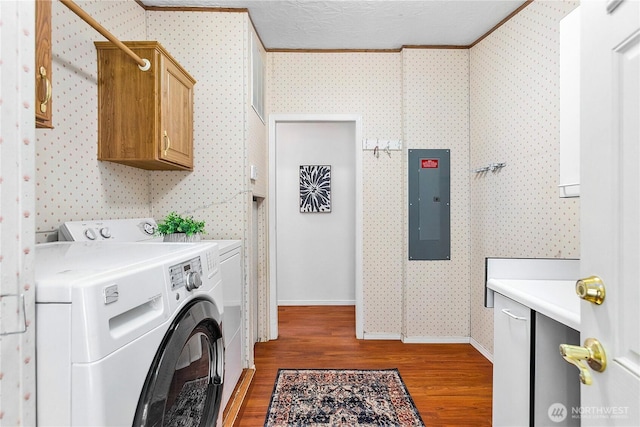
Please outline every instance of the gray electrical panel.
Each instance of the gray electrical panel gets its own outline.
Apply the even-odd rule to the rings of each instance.
[[[409,213],[409,260],[450,260],[450,150],[440,149],[415,149],[408,151],[408,185]]]

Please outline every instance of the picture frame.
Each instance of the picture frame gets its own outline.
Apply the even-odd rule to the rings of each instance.
[[[331,165],[301,165],[299,168],[299,204],[301,213],[330,213],[332,209],[331,196]]]

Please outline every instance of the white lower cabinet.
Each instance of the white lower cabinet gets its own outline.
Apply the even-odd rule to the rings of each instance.
[[[577,368],[564,361],[559,352],[559,344],[564,343],[579,345],[579,332],[565,325],[532,310],[528,307],[495,292],[494,309],[494,355],[493,378],[493,425],[509,427],[544,426],[580,426],[579,418],[572,416],[572,409],[580,407],[580,392]]]
[[[578,369],[564,360],[559,353],[559,345],[563,343],[574,345],[580,345],[580,336],[579,332],[548,317],[536,312],[535,316],[534,349],[534,405],[533,422],[534,426],[580,426],[580,420],[578,415],[574,415],[575,410],[580,408],[580,385]]]
[[[530,405],[531,339],[531,310],[527,307],[497,293],[494,302],[494,355],[493,378],[493,425],[514,427],[519,426],[528,426],[530,421],[529,410]]]

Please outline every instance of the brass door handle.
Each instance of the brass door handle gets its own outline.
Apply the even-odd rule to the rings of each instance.
[[[606,369],[606,357],[604,349],[599,341],[593,338],[587,338],[583,347],[565,344],[560,344],[559,349],[561,354],[566,361],[576,366],[580,372],[580,379],[583,384],[588,385],[592,385],[592,376],[588,368],[584,362],[595,371],[602,372]]]
[[[578,296],[582,299],[593,303],[600,306],[604,301],[605,297],[605,289],[603,281],[597,276],[591,276],[577,281],[575,289]]]

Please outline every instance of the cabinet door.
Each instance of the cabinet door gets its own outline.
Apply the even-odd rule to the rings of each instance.
[[[530,309],[496,292],[494,308],[494,350],[493,383],[493,426],[528,426],[530,422],[530,393],[531,313]]]
[[[162,62],[163,72],[161,88],[162,92],[162,99],[161,140],[159,157],[164,160],[179,164],[189,168],[193,168],[193,102],[192,92],[193,84],[173,62],[163,57]]]
[[[573,414],[574,410],[580,407],[580,382],[576,381],[577,369],[559,356],[559,345],[563,343],[580,346],[580,336],[579,332],[539,313],[535,313],[534,354],[535,363],[534,368],[534,426],[580,426],[580,418]],[[560,416],[554,416],[554,411],[561,411],[556,413]]]
[[[36,30],[35,85],[35,93],[36,127],[41,128],[52,128],[52,101],[51,58],[51,0],[36,0],[36,17],[35,26]]]

